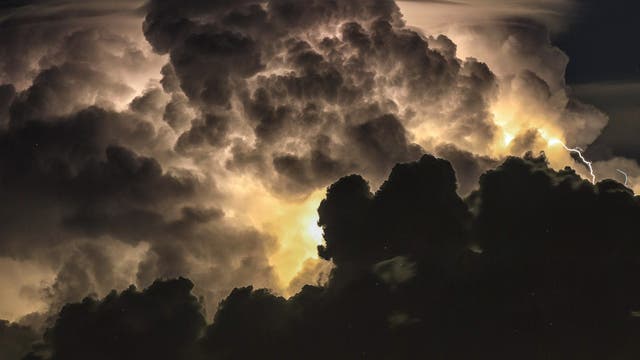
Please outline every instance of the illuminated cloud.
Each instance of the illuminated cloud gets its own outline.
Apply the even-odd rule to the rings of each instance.
[[[355,206],[372,206],[381,218],[412,204],[425,216],[408,220],[432,225],[445,233],[456,233],[457,223],[471,220],[461,199],[478,188],[481,175],[512,155],[544,151],[553,169],[573,166],[584,178],[591,179],[588,169],[559,143],[587,150],[608,122],[605,114],[573,98],[563,79],[568,57],[551,43],[547,27],[559,28],[558,16],[571,7],[567,1],[550,1],[543,8],[529,0],[510,7],[494,0],[463,4],[448,2],[396,2],[389,0],[237,1],[159,0],[146,3],[49,1],[0,7],[0,207],[0,268],[29,272],[17,278],[1,316],[14,320],[37,310],[21,322],[40,327],[67,302],[78,302],[86,294],[105,295],[113,288],[121,290],[133,283],[144,289],[156,280],[186,276],[194,281],[194,294],[202,297],[210,319],[220,301],[235,287],[254,285],[286,296],[296,294],[305,283],[325,283],[332,266],[361,261],[359,246],[334,239],[354,234],[335,234],[332,227],[319,228],[342,210],[327,198],[317,213],[327,187],[343,176],[359,173],[370,182],[341,179],[341,186],[354,186]],[[404,175],[384,181],[396,164],[419,160],[426,151],[450,160],[420,160],[433,163],[446,188],[446,197],[421,189]],[[627,172],[631,186],[640,186],[638,166],[626,158],[592,162],[597,181]],[[424,209],[411,198],[385,200],[375,192],[400,192],[407,185],[441,208]],[[380,229],[400,250],[397,257],[418,249],[392,227]],[[452,26],[415,29],[424,6],[436,11],[423,19],[445,19]],[[451,8],[462,9],[455,20],[439,16]],[[416,172],[416,164],[397,167],[395,172]],[[413,318],[395,314],[394,324]],[[390,258],[371,252],[371,257],[382,262]],[[353,222],[370,222],[371,218],[354,218]],[[237,298],[253,293],[237,290]]]

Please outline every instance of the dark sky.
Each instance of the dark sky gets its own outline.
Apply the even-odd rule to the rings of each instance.
[[[566,78],[569,84],[580,84],[596,82],[629,82],[640,81],[640,48],[634,44],[633,35],[640,33],[640,24],[637,20],[637,15],[640,7],[637,3],[619,0],[607,1],[583,1],[577,3],[579,7],[571,15],[573,19],[568,30],[553,39],[556,44],[568,54],[571,60],[567,69]]]
[[[554,38],[554,42],[569,55],[570,59],[566,74],[567,81],[574,89],[576,96],[597,106],[608,114],[611,120],[601,137],[594,143],[590,153],[594,158],[604,158],[612,155],[628,157],[640,160],[637,139],[640,133],[640,48],[633,39],[636,34],[640,34],[640,23],[637,16],[640,10],[640,5],[635,2],[613,0],[615,1],[580,1],[578,10],[574,14],[569,30]]]

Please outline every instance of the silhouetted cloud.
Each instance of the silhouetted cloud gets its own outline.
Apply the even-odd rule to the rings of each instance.
[[[202,305],[191,292],[193,285],[189,280],[182,278],[163,282],[156,282],[141,292],[132,287],[120,293],[113,291],[103,299],[86,298],[80,303],[66,305],[61,311],[53,327],[46,332],[45,337],[46,344],[50,345],[51,359],[168,359],[191,359],[190,348],[199,336],[205,324]]]
[[[11,324],[6,321],[0,321],[0,356],[4,359],[12,360],[13,359],[19,359],[24,355],[29,352],[32,346],[38,339],[37,333],[28,327],[15,324]]]
[[[56,358],[164,358],[190,354],[191,358],[308,358],[313,359],[365,357],[380,358],[415,358],[441,356],[454,359],[495,359],[634,358],[640,351],[634,339],[639,333],[640,287],[635,283],[640,270],[637,257],[640,250],[635,233],[640,210],[640,200],[621,184],[608,180],[592,185],[569,168],[559,171],[549,169],[545,157],[528,154],[523,158],[512,157],[481,176],[479,188],[464,201],[457,195],[455,175],[449,162],[425,154],[418,162],[398,164],[378,191],[372,194],[366,181],[357,175],[342,178],[330,187],[318,211],[325,234],[325,245],[318,248],[321,255],[335,265],[327,285],[306,286],[289,300],[265,290],[248,287],[234,289],[220,304],[212,324],[205,327],[199,303],[189,293],[192,285],[185,279],[157,283],[141,293],[129,290],[98,301],[89,299],[64,307],[55,325],[46,334],[44,347]]]

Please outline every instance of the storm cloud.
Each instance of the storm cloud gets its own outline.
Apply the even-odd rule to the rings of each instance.
[[[0,323],[0,341],[17,344],[8,350],[15,359],[39,337],[30,358],[246,358],[261,352],[267,357],[407,357],[411,354],[464,358],[474,346],[498,357],[537,356],[547,351],[559,358],[581,340],[604,336],[601,349],[585,348],[583,354],[612,354],[615,334],[632,337],[636,307],[633,221],[638,217],[637,200],[626,186],[603,179],[625,168],[633,186],[640,170],[632,159],[601,157],[595,164],[598,184],[582,181],[588,170],[558,144],[587,150],[607,124],[607,115],[575,98],[563,75],[569,58],[553,44],[549,29],[559,30],[528,1],[515,11],[491,13],[490,22],[456,22],[442,34],[409,26],[404,4],[390,0],[152,1],[84,2],[49,0],[41,2],[19,1],[0,6],[0,265],[20,277],[0,277],[0,285],[9,290],[2,315],[17,323]],[[561,338],[575,329],[575,343],[550,344],[538,354],[520,351],[545,336]],[[554,0],[546,9],[566,11],[568,2]],[[158,326],[168,329],[157,338],[143,336]],[[166,309],[183,308],[183,315],[167,316]],[[447,2],[420,2],[427,5],[464,6]],[[619,343],[621,358],[634,350]],[[311,355],[306,350],[320,343],[326,346]],[[76,347],[73,333],[87,337]],[[500,353],[497,343],[514,344]],[[483,9],[501,7],[488,0]]]
[[[640,200],[622,185],[609,180],[593,185],[568,168],[558,171],[549,168],[545,158],[529,154],[522,158],[511,158],[482,175],[479,189],[464,200],[457,195],[455,174],[449,162],[425,154],[418,162],[398,164],[378,191],[372,193],[367,182],[359,175],[346,176],[330,186],[319,209],[320,222],[325,232],[325,244],[318,249],[321,256],[332,261],[335,266],[326,285],[308,285],[289,300],[253,286],[235,289],[221,302],[212,324],[205,325],[197,299],[189,294],[192,285],[185,279],[156,283],[140,293],[132,289],[98,300],[88,299],[65,307],[41,344],[40,353],[51,352],[51,358],[162,358],[190,354],[189,358],[320,358],[335,357],[409,358],[444,355],[448,358],[546,359],[615,357],[630,360],[640,352],[634,339],[640,329],[635,315],[640,304],[640,292],[635,280],[639,272],[636,221],[640,213]],[[169,341],[149,342],[179,329],[187,329]],[[152,324],[160,324],[161,332],[144,332]],[[100,320],[100,326],[89,325]]]
[[[195,156],[206,149],[232,145],[233,153],[227,164],[230,168],[271,175],[261,177],[268,186],[281,193],[305,193],[351,171],[363,171],[382,180],[386,172],[397,162],[417,159],[423,151],[408,128],[419,121],[420,116],[438,117],[442,125],[449,119],[448,131],[457,138],[468,138],[472,142],[490,142],[494,131],[488,111],[488,103],[496,91],[495,77],[486,66],[471,59],[462,61],[455,57],[455,45],[443,37],[430,41],[405,27],[399,10],[392,1],[336,2],[317,1],[303,6],[295,2],[275,1],[263,6],[250,2],[220,3],[192,2],[181,5],[178,14],[169,2],[149,2],[144,25],[145,35],[156,51],[169,54],[171,69],[166,74],[203,114],[178,141],[177,150]],[[449,108],[445,103],[460,104]],[[416,106],[429,108],[427,113]]]

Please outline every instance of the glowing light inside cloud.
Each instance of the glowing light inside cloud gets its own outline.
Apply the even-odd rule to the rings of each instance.
[[[515,137],[515,136],[509,133],[505,132],[503,136],[504,144],[506,146],[507,146],[512,142]]]
[[[323,240],[323,232],[322,228],[318,226],[319,218],[316,211],[312,214],[307,216],[305,220],[306,224],[306,234],[308,238],[312,240],[318,245],[322,244]]]
[[[15,321],[27,314],[39,311],[45,311],[47,307],[45,299],[38,294],[39,284],[53,284],[56,274],[46,266],[30,260],[18,260],[2,257],[0,260],[0,266],[2,270],[0,273],[0,287],[1,285],[4,293],[0,297],[0,318],[11,321]]]
[[[274,266],[283,288],[287,287],[290,282],[301,269],[306,259],[317,259],[317,246],[323,242],[323,230],[317,225],[318,219],[317,209],[325,194],[324,189],[316,191],[304,200],[296,201],[290,201],[274,198],[274,207],[272,212],[260,215],[254,212],[254,216],[262,222],[261,228],[277,237],[279,241],[279,249],[270,257],[270,261]]]
[[[235,177],[233,182],[226,184],[228,193],[233,194],[233,200],[225,207],[236,211],[227,211],[229,216],[233,218],[241,224],[250,224],[257,229],[277,239],[277,246],[270,250],[269,260],[279,280],[281,289],[286,289],[291,281],[302,268],[304,263],[308,259],[318,259],[317,246],[323,242],[323,233],[321,228],[317,225],[318,219],[317,209],[325,194],[324,188],[315,191],[305,198],[299,199],[287,199],[279,197],[266,188],[258,181],[249,177]]]

